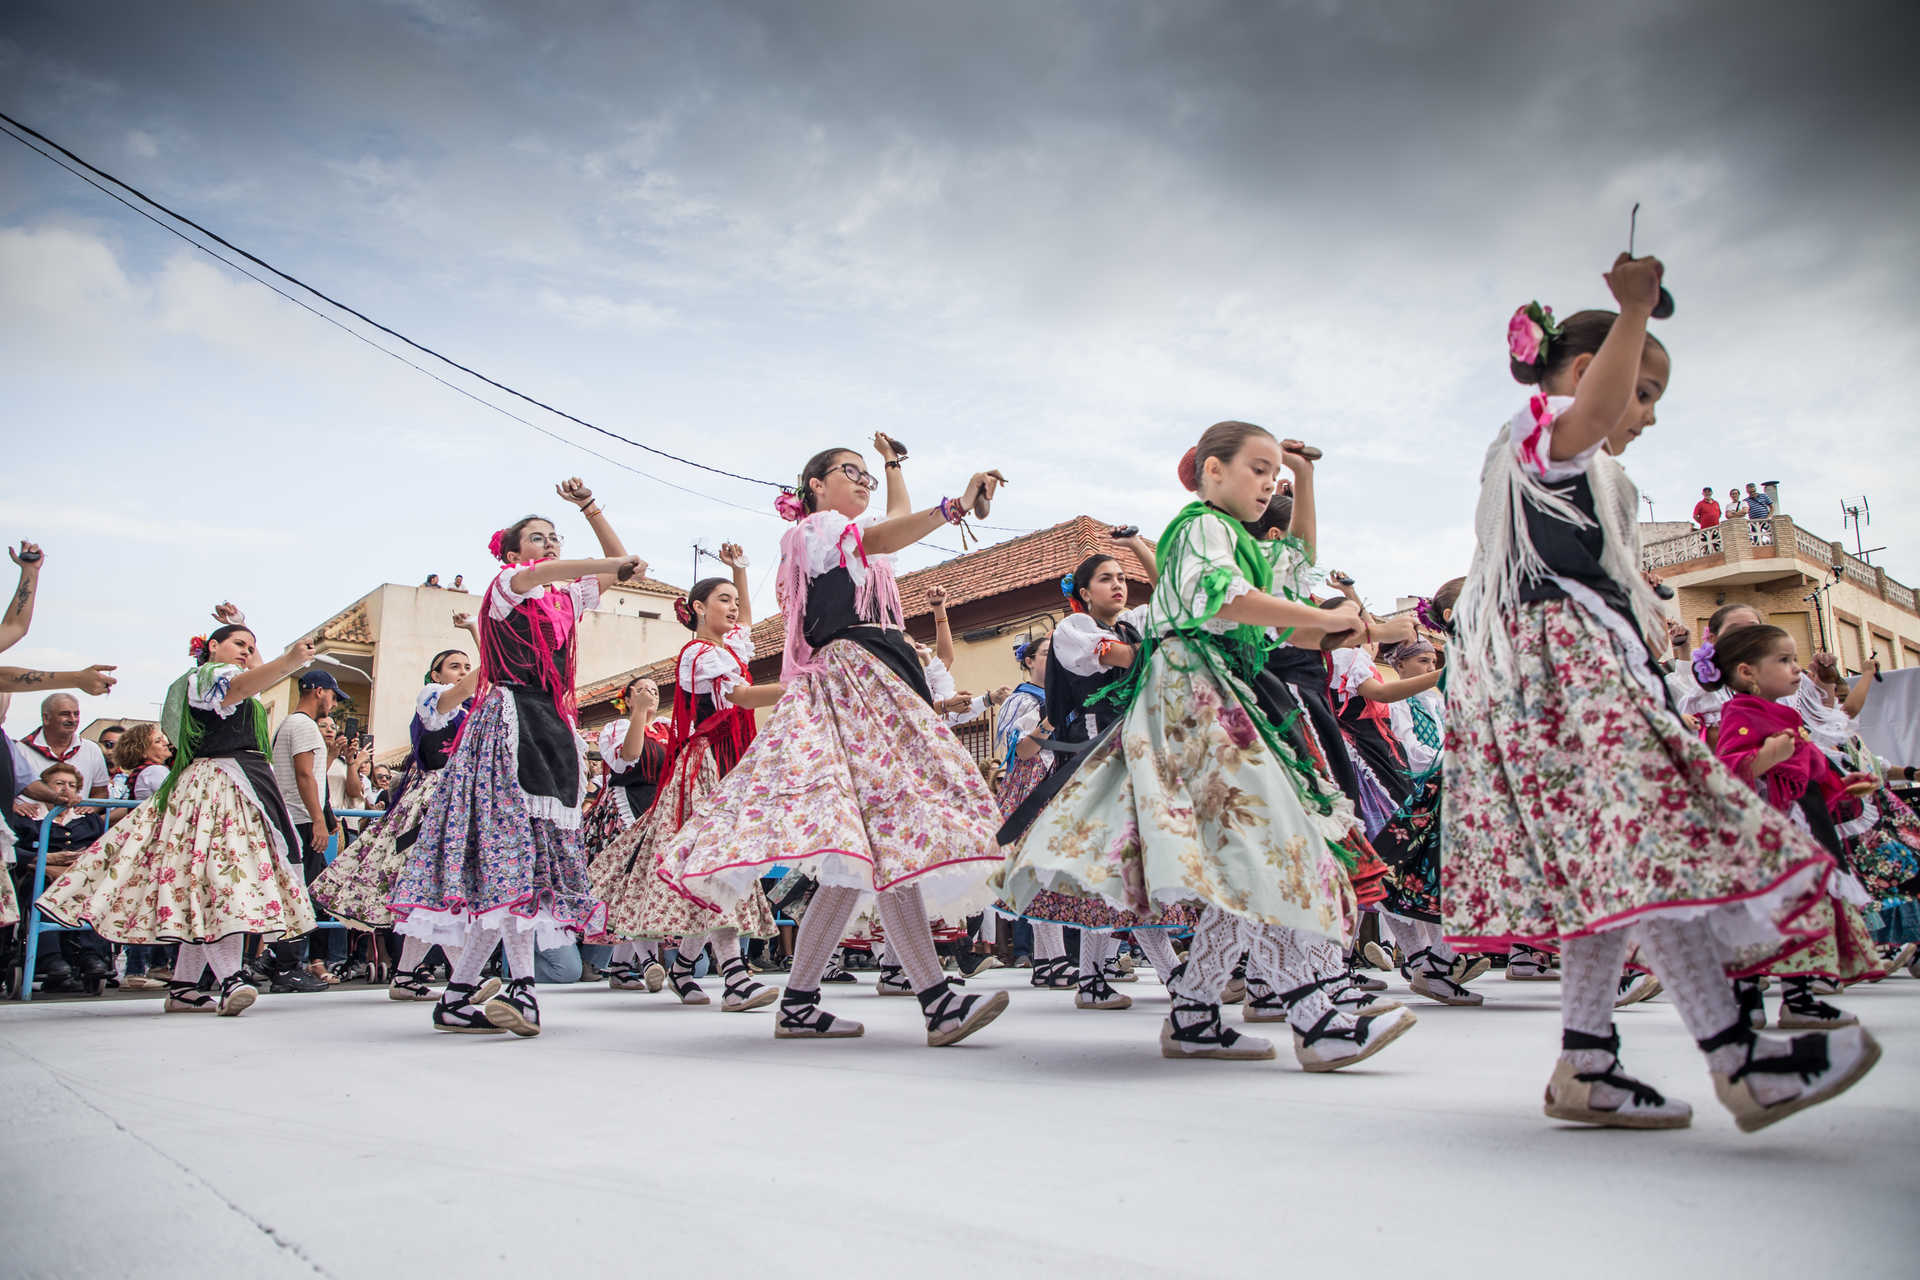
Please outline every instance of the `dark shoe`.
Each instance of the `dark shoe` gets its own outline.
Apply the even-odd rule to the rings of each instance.
[[[521,1037],[532,1037],[540,1034],[540,1017],[532,979],[518,978],[509,981],[503,991],[485,1004],[485,1018],[495,1026]]]
[[[323,991],[330,990],[330,984],[313,975],[305,966],[300,965],[285,971],[272,973],[268,990],[275,994],[282,994]]]
[[[43,994],[78,994],[87,990],[86,986],[75,972],[69,969],[50,974],[42,980],[40,989]]]
[[[449,982],[432,1012],[432,1024],[436,1030],[470,1034],[492,1034],[501,1032],[503,1028],[495,1025],[484,1015],[483,1006],[501,988],[498,979],[488,979],[477,987]]]

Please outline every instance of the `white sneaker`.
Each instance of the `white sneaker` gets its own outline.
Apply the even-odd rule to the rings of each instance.
[[[1632,973],[1627,973],[1614,1003],[1617,1008],[1649,1000],[1660,993],[1663,989],[1657,977],[1650,973]]]

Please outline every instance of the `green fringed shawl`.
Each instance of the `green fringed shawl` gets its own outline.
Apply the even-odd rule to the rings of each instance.
[[[157,812],[164,815],[177,781],[197,755],[201,734],[199,721],[191,715],[187,700],[189,688],[204,696],[216,681],[215,664],[203,664],[192,669],[174,681],[167,691],[160,719],[161,728],[175,748],[174,760],[166,779],[153,797]],[[240,712],[251,716],[259,751],[270,759],[270,744],[264,707],[257,698],[248,698]]]
[[[1147,629],[1127,677],[1095,695],[1095,699],[1114,699],[1124,714],[1137,698],[1152,656],[1160,649],[1160,632],[1170,630],[1186,641],[1182,651],[1193,656],[1221,690],[1239,702],[1267,746],[1286,767],[1303,806],[1324,816],[1333,810],[1333,799],[1314,784],[1314,765],[1299,758],[1283,738],[1300,712],[1292,711],[1277,725],[1270,721],[1250,694],[1252,684],[1265,666],[1268,654],[1292,634],[1291,628],[1275,633],[1260,625],[1238,624],[1222,635],[1206,630],[1204,625],[1218,614],[1236,575],[1263,593],[1298,601],[1299,597],[1286,583],[1275,588],[1276,564],[1287,550],[1306,556],[1305,545],[1296,539],[1256,540],[1241,523],[1197,499],[1177,514],[1156,545],[1159,579],[1149,617],[1158,624]],[[1218,520],[1233,536],[1233,564],[1211,563],[1196,571],[1189,563],[1196,553],[1188,544],[1189,526],[1206,519]],[[1350,870],[1358,855],[1340,842],[1328,842]],[[1191,669],[1169,654],[1169,663],[1179,670]],[[1194,608],[1195,583],[1201,600]]]

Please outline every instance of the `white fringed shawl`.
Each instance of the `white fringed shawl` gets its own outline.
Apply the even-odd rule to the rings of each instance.
[[[1510,656],[1499,620],[1518,609],[1524,582],[1557,579],[1534,546],[1528,532],[1523,504],[1530,504],[1548,516],[1584,530],[1595,523],[1551,487],[1540,472],[1523,461],[1513,442],[1517,437],[1545,464],[1545,427],[1572,403],[1572,398],[1536,396],[1503,427],[1486,454],[1475,518],[1476,549],[1465,585],[1455,609],[1456,653],[1467,661],[1504,667]],[[1586,472],[1603,538],[1602,569],[1627,595],[1633,615],[1631,621],[1653,654],[1670,651],[1660,603],[1641,575],[1637,488],[1617,460],[1601,450],[1588,462]]]

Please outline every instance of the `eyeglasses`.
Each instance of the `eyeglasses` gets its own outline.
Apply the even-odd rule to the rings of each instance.
[[[527,540],[553,546],[564,544],[565,536],[557,532],[549,534],[544,534],[536,532],[530,532],[525,535]]]
[[[877,489],[879,482],[874,476],[855,463],[846,462],[839,465],[838,469],[845,475],[848,480],[870,492]]]

